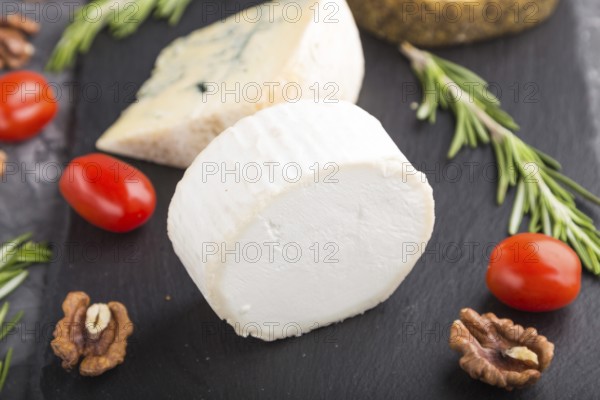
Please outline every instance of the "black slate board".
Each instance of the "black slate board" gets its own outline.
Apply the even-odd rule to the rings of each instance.
[[[435,192],[437,221],[429,249],[398,291],[385,303],[363,315],[301,337],[269,343],[239,337],[212,312],[174,254],[165,230],[167,206],[182,171],[137,161],[130,161],[149,176],[158,190],[157,214],[144,228],[130,234],[116,235],[98,230],[71,213],[67,241],[73,250],[50,267],[44,326],[52,326],[60,317],[60,303],[69,290],[85,290],[96,301],[119,300],[126,304],[137,327],[124,365],[98,378],[88,379],[63,371],[45,339],[37,342],[37,366],[32,369],[30,399],[197,399],[222,398],[317,399],[326,398],[489,399],[597,399],[597,372],[600,368],[600,347],[596,346],[600,323],[600,282],[586,272],[581,295],[575,304],[561,311],[543,314],[526,314],[509,309],[490,296],[483,281],[490,246],[505,238],[509,207],[496,208],[491,149],[464,150],[451,164],[444,158],[452,135],[453,119],[444,113],[434,127],[416,122],[410,103],[419,99],[416,82],[406,62],[394,47],[362,34],[367,70],[359,105],[378,117],[400,148],[417,167],[426,172]],[[556,15],[545,24],[522,35],[464,47],[441,50],[439,54],[466,65],[498,85],[504,105],[522,126],[521,137],[562,161],[566,172],[596,193],[600,193],[597,153],[592,142],[595,138],[582,68],[576,50],[574,4],[563,0]],[[94,142],[133,98],[136,89],[148,77],[157,53],[171,40],[218,18],[203,16],[203,1],[194,1],[178,27],[170,28],[159,22],[147,22],[136,35],[118,43],[101,33],[88,56],[82,58],[75,72],[81,86],[101,88],[101,99],[78,90],[72,135],[72,156],[94,151]],[[536,387],[510,394],[471,380],[458,366],[458,357],[447,346],[448,328],[463,306],[494,312],[527,326],[534,325],[557,345],[553,365]],[[591,209],[592,216],[599,217],[598,209]],[[249,1],[226,3],[249,5]]]

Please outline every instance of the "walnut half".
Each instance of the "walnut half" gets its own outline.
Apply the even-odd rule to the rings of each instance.
[[[29,38],[38,32],[40,28],[39,23],[20,14],[10,14],[0,17],[0,68],[18,69],[23,67],[30,59],[34,53],[34,46],[30,43]]]
[[[99,303],[91,305],[89,296],[83,292],[69,292],[62,306],[65,317],[58,322],[53,334],[55,339],[50,343],[55,354],[62,359],[62,367],[70,371],[79,361],[82,356],[84,357],[79,368],[81,376],[97,376],[115,367],[123,362],[126,354],[127,339],[133,332],[133,324],[129,318],[126,308],[120,302]]]
[[[539,380],[542,371],[548,367],[554,355],[554,345],[543,336],[539,335],[534,328],[524,328],[508,319],[499,319],[492,313],[480,315],[472,309],[466,308],[460,311],[460,319],[455,321],[451,328],[449,344],[451,348],[463,354],[460,360],[460,366],[474,379],[478,379],[488,384],[509,390],[520,388],[533,384]]]

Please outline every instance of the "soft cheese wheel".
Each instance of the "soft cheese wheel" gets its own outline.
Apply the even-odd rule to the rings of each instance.
[[[176,40],[159,54],[151,77],[140,89],[137,99],[103,135],[96,144],[100,150],[177,167],[187,167],[198,153],[215,137],[238,120],[272,104],[301,99],[338,99],[355,102],[361,89],[364,72],[364,58],[358,30],[345,0],[281,0],[256,6]]]
[[[424,175],[416,170],[395,145],[377,119],[352,103],[317,104],[308,100],[296,103],[277,105],[243,119],[217,137],[195,160],[178,184],[169,208],[168,233],[176,253],[208,302],[220,318],[231,324],[240,336],[254,336],[267,341],[300,334],[360,314],[387,299],[395,290],[414,266],[431,235],[434,222],[434,203],[431,189]]]

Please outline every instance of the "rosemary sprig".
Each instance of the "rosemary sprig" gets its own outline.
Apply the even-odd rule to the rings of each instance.
[[[475,147],[491,142],[496,158],[498,174],[497,203],[503,205],[509,187],[516,187],[516,194],[508,229],[509,234],[517,233],[525,216],[529,215],[528,231],[542,232],[570,244],[580,257],[585,267],[596,275],[600,275],[600,233],[589,216],[579,210],[575,202],[575,194],[600,206],[600,199],[560,172],[561,166],[555,159],[522,141],[512,132],[519,129],[513,118],[501,109],[499,100],[489,92],[487,82],[468,69],[418,49],[404,42],[399,49],[411,62],[412,68],[421,83],[424,93],[423,100],[417,110],[418,119],[434,122],[438,107],[452,110],[456,119],[456,126],[448,157],[452,158],[465,146]]]
[[[168,20],[169,24],[173,25],[177,24],[191,0],[92,0],[91,2],[77,9],[70,24],[65,30],[54,50],[46,67],[49,71],[59,71],[73,64],[78,53],[86,53],[90,48],[95,37],[106,25],[111,33],[117,39],[133,34],[154,10],[155,17]]]
[[[27,267],[37,263],[45,263],[51,261],[52,253],[45,243],[36,243],[30,240],[32,234],[24,234],[0,246],[0,299],[4,298],[15,289],[27,278],[28,274]],[[9,311],[9,303],[5,301],[0,310],[0,341],[16,326],[23,316],[23,311],[17,312],[9,321],[4,323]],[[4,360],[0,362],[0,392],[2,389],[7,377],[12,357],[13,348],[9,348]]]

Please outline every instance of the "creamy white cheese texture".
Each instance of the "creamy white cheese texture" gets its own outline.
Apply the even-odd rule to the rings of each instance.
[[[417,171],[396,146],[377,119],[352,103],[320,104],[305,100],[297,103],[276,105],[241,120],[218,136],[195,160],[178,184],[169,208],[168,233],[176,253],[208,302],[220,318],[231,324],[239,335],[256,337],[268,341],[301,334],[364,312],[387,299],[396,289],[414,266],[431,235],[434,223],[434,203],[431,189],[424,174]]]
[[[307,99],[342,100],[355,102],[359,94],[364,74],[364,59],[358,31],[345,0],[281,0],[263,4],[246,10],[176,40],[160,53],[151,77],[142,87],[137,96],[138,101],[130,106],[97,142],[97,149],[177,167],[187,167],[201,150],[222,131],[240,119],[272,104]]]

